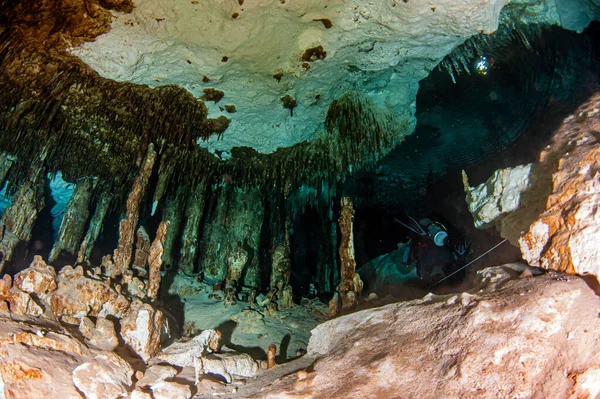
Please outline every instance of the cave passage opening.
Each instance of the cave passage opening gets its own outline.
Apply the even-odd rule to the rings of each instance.
[[[498,169],[535,162],[539,154],[563,119],[600,87],[600,23],[594,21],[581,35],[559,28],[526,27],[509,34],[500,31],[483,45],[477,47],[478,36],[462,46],[479,49],[464,59],[465,50],[460,47],[446,59],[463,57],[460,63],[469,67],[469,72],[453,73],[440,66],[421,82],[417,98],[417,126],[415,132],[383,159],[374,173],[358,172],[341,188],[344,194],[356,199],[356,237],[357,262],[359,267],[396,249],[397,243],[408,241],[410,232],[392,220],[409,215],[417,219],[427,217],[441,222],[453,232],[469,241],[472,258],[483,253],[502,239],[494,229],[476,230],[465,200],[461,171],[466,170],[471,187],[483,183]],[[514,246],[506,244],[474,265],[464,280],[472,283],[475,271],[486,266],[521,260],[520,251]]]

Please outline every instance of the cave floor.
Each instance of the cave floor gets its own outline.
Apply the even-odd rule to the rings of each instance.
[[[298,357],[305,352],[310,336],[310,331],[318,325],[328,319],[328,305],[316,299],[303,298],[301,303],[289,309],[280,309],[271,314],[264,307],[258,306],[252,308],[248,302],[240,301],[233,305],[225,305],[224,300],[214,299],[212,285],[196,282],[179,274],[174,284],[183,303],[184,325],[184,335],[194,335],[199,331],[210,329],[215,329],[221,332],[223,344],[237,351],[250,354],[255,360],[267,360],[266,352],[270,345],[276,345],[277,349],[276,362],[281,364]],[[264,299],[263,295],[257,295],[257,303]]]

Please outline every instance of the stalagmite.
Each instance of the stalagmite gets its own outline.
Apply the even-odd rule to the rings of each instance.
[[[267,369],[271,369],[271,368],[275,367],[276,363],[275,357],[276,355],[276,345],[273,344],[268,347],[267,356]]]
[[[146,273],[146,266],[148,262],[149,253],[151,244],[149,235],[148,234],[143,226],[140,226],[137,232],[136,237],[136,247],[134,260],[131,267],[144,274]]]
[[[205,181],[199,181],[194,190],[189,197],[185,213],[185,224],[182,237],[182,241],[179,264],[181,270],[188,274],[192,274],[197,255],[197,251],[199,244],[198,240],[200,224],[204,209],[204,200],[206,185]]]
[[[5,153],[0,153],[0,190],[7,175],[9,170],[15,161],[16,157],[9,155]]]
[[[155,238],[150,248],[148,261],[149,267],[149,272],[147,294],[153,300],[157,299],[160,286],[161,278],[160,270],[163,262],[162,257],[164,249],[164,241],[169,228],[169,221],[164,221],[159,224]]]
[[[49,262],[54,262],[59,256],[62,251],[72,254],[76,253],[89,216],[89,204],[94,186],[96,182],[95,178],[84,177],[78,181],[64,214],[57,237],[49,257]]]
[[[91,219],[89,227],[87,232],[80,247],[77,260],[77,263],[81,264],[89,260],[91,254],[95,243],[101,232],[104,220],[109,208],[113,195],[106,191],[101,194],[97,204],[96,209]]]
[[[113,260],[117,272],[121,273],[130,267],[133,252],[134,236],[139,219],[140,205],[145,194],[148,182],[151,176],[153,167],[156,158],[156,154],[152,142],[148,147],[148,149],[139,173],[135,180],[127,201],[126,211],[126,215],[125,219],[121,220],[119,228],[119,240],[118,247],[114,252]]]
[[[230,304],[232,305],[236,303],[237,288],[241,279],[243,271],[248,261],[248,253],[240,247],[237,252],[232,253],[227,260],[227,265],[228,269],[226,281],[226,294],[225,303],[226,305]]]
[[[290,255],[291,253],[289,245],[289,233],[288,222],[287,220],[285,226],[284,242],[277,245],[272,256],[272,269],[270,281],[270,285],[271,289],[275,289],[279,292],[282,292],[284,288],[289,284],[289,280],[291,273],[291,264]]]
[[[340,260],[340,283],[337,289],[342,310],[351,309],[356,305],[363,286],[360,276],[356,272],[356,263],[354,255],[353,230],[353,223],[354,211],[352,201],[347,197],[341,198],[341,206],[340,215],[338,221],[340,227],[341,239],[339,250]]]
[[[162,220],[169,222],[169,227],[164,242],[164,251],[162,257],[163,262],[166,268],[169,268],[174,265],[173,253],[174,253],[177,238],[181,232],[180,227],[182,218],[185,214],[182,211],[186,190],[185,186],[180,186],[174,198],[168,198],[165,203]]]
[[[0,222],[0,273],[6,263],[11,260],[14,250],[20,242],[29,242],[34,224],[40,211],[45,205],[43,198],[43,179],[44,173],[41,167],[32,166],[30,173],[30,179],[24,183],[14,196],[12,205],[5,211]]]

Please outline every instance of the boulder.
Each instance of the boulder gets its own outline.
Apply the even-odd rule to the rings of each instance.
[[[176,342],[168,347],[161,353],[152,361],[168,363],[175,366],[182,367],[194,367],[194,359],[206,354],[219,351],[221,334],[217,331],[212,329],[207,329],[187,342]]]
[[[233,351],[228,351],[223,353],[203,355],[199,357],[194,358],[194,364],[196,376],[196,383],[198,383],[204,375],[209,374],[220,376],[224,378],[227,383],[231,383],[235,379],[244,379],[253,378],[257,375],[259,368],[258,363],[249,355],[245,353],[240,353]]]
[[[268,398],[346,398],[350,395],[367,399],[401,397],[412,398],[522,398],[543,397],[552,398],[587,397],[598,390],[590,383],[596,374],[600,358],[600,343],[595,332],[600,330],[600,302],[592,289],[579,277],[550,273],[534,277],[517,277],[531,275],[523,265],[509,265],[479,271],[480,283],[471,292],[440,296],[430,294],[422,299],[392,304],[336,318],[320,325],[312,331],[307,356],[317,359],[312,370],[299,385],[292,376],[276,386],[264,388]]]
[[[116,399],[126,397],[129,393],[133,371],[132,367],[126,362],[114,353],[106,352],[97,356],[92,360],[85,363],[77,367],[73,372],[73,381],[75,385],[84,395],[86,399]]]
[[[540,161],[554,166],[551,178],[552,193],[547,198],[545,211],[541,213],[519,241],[522,254],[529,264],[571,273],[600,275],[600,200],[600,143],[598,133],[600,129],[600,95],[597,95],[566,119],[555,134],[547,151],[541,154]]]
[[[465,186],[466,200],[470,211],[473,216],[475,227],[480,228],[489,226],[494,223],[497,223],[502,216],[515,210],[521,206],[521,199],[522,193],[528,190],[530,183],[531,164],[498,170],[484,183],[474,187],[469,187],[465,172],[463,170],[463,181]]]
[[[161,338],[164,321],[164,316],[162,312],[149,305],[136,300],[131,305],[130,309],[123,319],[120,320],[121,328],[120,333],[122,338],[126,345],[142,358],[146,363],[160,350]]]

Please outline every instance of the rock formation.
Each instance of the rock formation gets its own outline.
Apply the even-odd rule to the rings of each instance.
[[[476,188],[467,188],[467,201],[477,223],[481,225],[492,223],[497,226],[502,236],[511,240],[514,245],[519,245],[524,259],[531,265],[572,273],[600,275],[597,261],[600,256],[596,243],[600,237],[600,225],[596,211],[600,190],[597,183],[598,171],[596,166],[600,151],[600,146],[596,132],[600,123],[600,98],[596,95],[565,119],[541,154],[538,161],[532,165],[497,172],[488,182]]]
[[[99,236],[113,196],[107,192],[103,192],[100,196],[97,202],[95,211],[90,221],[89,227],[79,250],[77,261],[78,265],[88,261],[94,246]]]
[[[161,279],[161,274],[160,274],[162,263],[162,257],[164,249],[164,241],[170,225],[168,221],[164,221],[159,224],[155,238],[150,248],[148,261],[149,265],[148,270],[148,276],[147,295],[152,300],[156,300],[158,297]]]
[[[70,200],[62,220],[60,228],[55,242],[49,257],[49,262],[54,262],[58,257],[63,250],[70,254],[75,254],[80,246],[86,223],[89,216],[89,204],[93,188],[95,183],[94,179],[87,178],[83,178],[78,181]]]
[[[182,237],[182,243],[179,263],[181,270],[188,274],[193,274],[195,264],[198,255],[197,250],[199,247],[199,236],[200,222],[202,218],[204,209],[204,198],[206,186],[206,182],[201,181],[196,184],[195,188],[190,194],[187,200],[187,205],[185,211],[185,222]]]
[[[140,206],[145,194],[147,185],[151,175],[153,166],[157,155],[154,149],[154,144],[149,144],[146,155],[142,163],[139,174],[135,180],[127,201],[126,219],[121,220],[119,227],[119,245],[112,258],[119,275],[131,266],[135,233],[141,211]]]
[[[334,297],[331,304],[333,316],[342,310],[348,310],[354,307],[358,302],[363,287],[363,283],[358,273],[356,273],[356,263],[354,255],[353,223],[354,211],[352,201],[346,197],[341,198],[341,208],[338,222],[340,227],[341,240],[339,249],[340,263],[340,283],[337,289],[337,293],[340,297]]]
[[[29,180],[26,181],[15,194],[12,205],[4,212],[0,221],[0,273],[6,263],[12,259],[13,252],[19,243],[23,242],[28,243],[31,238],[33,226],[41,209],[45,206],[43,198],[43,185],[44,171],[39,165],[33,164],[29,172]]]
[[[479,272],[480,284],[470,292],[442,296],[428,295],[422,299],[394,304],[358,312],[323,323],[313,330],[307,355],[319,358],[303,383],[298,384],[295,376],[289,376],[263,391],[266,398],[343,398],[350,392],[365,398],[397,397],[400,391],[402,397],[436,398],[443,397],[463,398],[470,397],[492,398],[513,396],[526,397],[578,398],[596,394],[596,388],[588,384],[589,378],[598,372],[597,343],[592,332],[599,328],[597,296],[581,278],[548,274],[543,276],[513,279],[528,267],[517,264],[485,269]]]
[[[519,241],[523,256],[530,264],[571,273],[600,275],[600,249],[597,244],[600,240],[600,211],[598,205],[600,198],[600,185],[598,180],[600,175],[600,145],[598,134],[600,127],[600,97],[596,96],[564,120],[563,124],[555,134],[549,148],[541,154],[539,163],[552,165],[552,191],[546,202],[546,208]]]

